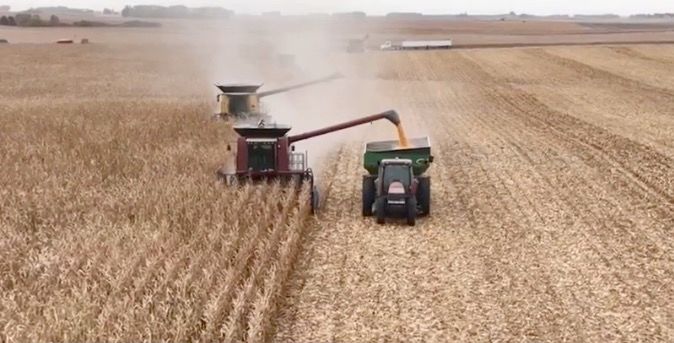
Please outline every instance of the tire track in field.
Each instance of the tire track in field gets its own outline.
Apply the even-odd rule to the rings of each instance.
[[[633,88],[598,78],[590,78],[577,71],[555,63],[549,63],[537,56],[536,52],[529,49],[522,49],[500,54],[489,52],[480,52],[467,55],[480,64],[500,84],[508,84],[534,95],[542,102],[560,112],[566,113],[639,143],[653,147],[660,152],[671,157],[674,147],[673,139],[666,129],[674,124],[674,113],[668,97],[664,97],[657,94],[638,92]],[[612,56],[607,50],[607,58]],[[647,75],[653,75],[652,71]]]
[[[520,214],[513,222],[509,220],[507,227],[512,229],[514,227],[521,227],[516,223],[521,220],[527,223],[528,230],[520,229],[513,233],[510,230],[506,236],[503,245],[508,246],[513,246],[511,245],[520,246],[512,241],[516,239],[512,236],[523,235],[531,235],[540,241],[542,236],[546,236],[546,232],[541,232],[537,230],[531,225],[535,220],[527,216],[524,212],[521,204],[516,211],[510,210],[505,212],[501,211],[498,218],[507,218],[509,213],[512,214]],[[498,203],[505,204],[513,202],[521,202],[528,197],[526,196],[522,196],[526,187],[514,187],[516,193],[520,196],[510,194],[506,194],[506,196],[500,196],[498,200],[494,200]],[[578,323],[578,319],[568,315],[564,315],[562,320],[567,323],[558,323],[563,327],[572,327],[577,328],[581,325]],[[558,273],[547,272],[541,269],[538,273],[534,274],[534,279],[541,281],[545,278],[548,278],[548,282],[543,282],[543,284],[549,285],[553,284],[549,280],[549,278]],[[478,124],[483,129],[475,130],[465,130],[468,131],[476,131],[482,133],[488,132],[494,130],[494,129],[484,125],[480,120],[477,122],[473,122],[472,120],[480,115],[470,116],[472,124],[471,126]],[[481,165],[480,170],[486,175],[493,174],[498,175],[494,169],[494,165],[484,165],[484,163],[477,163]],[[536,284],[531,290],[526,292],[530,298],[540,297],[539,288],[546,288],[541,286],[541,284]],[[509,261],[505,264],[511,268],[491,266],[486,269],[491,270],[496,270],[500,271],[502,275],[511,275],[514,273],[504,273],[503,270],[513,270],[508,263],[514,263],[513,261]],[[541,307],[549,306],[556,304],[560,304],[559,298],[558,296],[547,301],[540,301]],[[532,253],[526,258],[536,261],[545,261],[547,258],[534,258],[537,252]],[[549,312],[549,316],[553,314],[557,316],[561,313],[567,312],[562,308],[556,308],[555,311]],[[493,210],[486,210],[485,212],[489,214],[493,212],[498,212],[499,205],[492,205]],[[509,140],[506,142],[504,141],[506,147],[513,146],[514,141]],[[539,242],[531,241],[526,245],[537,247]],[[500,172],[508,174],[507,170],[514,168],[511,166],[507,166]],[[507,189],[512,187],[506,187],[503,178],[501,178],[501,188]],[[495,187],[499,184],[498,181],[492,180],[488,181]],[[556,333],[552,335],[559,338],[561,333]],[[493,189],[495,193],[498,193],[498,187]],[[523,265],[528,265],[526,262],[523,264],[520,260],[519,264]],[[572,306],[566,305],[569,310],[574,307]],[[495,152],[491,152],[490,155],[499,154]],[[522,183],[520,178],[520,182],[515,182],[516,185]],[[544,265],[549,264],[545,262],[540,263]],[[559,291],[565,292],[564,288]],[[502,245],[497,243],[496,246],[500,246]],[[505,124],[507,122],[501,122],[501,124]],[[574,306],[579,306],[578,304],[574,304]],[[509,128],[507,125],[503,127]],[[529,270],[530,274],[533,270]],[[470,192],[472,197],[473,192]],[[500,254],[493,254],[498,256]],[[476,162],[481,161],[481,159],[477,161]],[[494,249],[498,251],[500,249]],[[499,137],[497,136],[492,139]],[[544,199],[545,197],[540,198]],[[552,294],[554,294],[554,290]]]
[[[588,220],[593,221],[594,217],[589,217]],[[512,128],[508,128],[503,131],[507,133],[507,130],[509,130]],[[515,137],[517,137],[522,134],[520,133],[518,134],[516,134]],[[471,70],[468,68],[462,68],[465,70]],[[549,189],[553,190],[554,189],[551,184],[550,186],[552,187]],[[598,252],[601,256],[601,250],[598,250]],[[585,211],[587,210],[579,209],[579,211]],[[475,117],[479,117],[479,115],[475,115]],[[540,143],[544,144],[547,142],[542,142]],[[504,121],[500,124],[503,125]],[[578,212],[581,213],[586,213],[584,212]],[[506,117],[506,121],[507,123],[507,119]],[[604,227],[605,228],[606,228],[605,224]],[[506,135],[505,135],[506,137],[508,136]],[[509,126],[504,126],[507,127]],[[455,60],[454,62],[456,62]],[[589,221],[588,223],[590,223]],[[525,129],[526,131],[526,128]],[[610,221],[609,222],[610,224]]]
[[[526,117],[539,121],[567,139],[572,140],[577,144],[601,154],[613,167],[621,169],[626,178],[670,206],[674,205],[674,177],[674,160],[653,150],[652,148],[642,145],[623,137],[615,135],[602,128],[600,128],[571,116],[551,109],[539,101],[532,95],[523,91],[516,91],[515,97],[505,96],[501,98],[520,113],[534,114]]]
[[[591,260],[599,261],[598,262],[600,266],[603,262],[601,257],[603,252],[605,254],[607,250],[603,248],[601,244],[605,244],[606,242],[598,241],[594,243],[594,247],[586,248],[586,251],[593,251],[592,255],[595,256],[590,259]],[[469,73],[467,74],[461,72],[467,70],[472,70],[464,65],[457,68],[456,73],[447,72],[443,75],[448,75],[461,76],[465,78],[469,83],[476,79],[474,75]],[[560,209],[565,208],[569,208],[574,209],[574,213],[585,213],[581,211],[588,211],[585,209],[577,208],[567,204],[563,205],[557,202],[554,206]],[[577,188],[570,188],[569,191],[570,199],[571,204],[577,201],[577,195],[573,193],[577,192],[578,186],[573,186]],[[598,220],[594,217],[590,216],[591,217],[583,217],[584,225],[592,226],[595,220]],[[595,241],[591,236],[587,236],[586,231],[585,233],[584,228],[576,226],[576,231],[580,232],[585,234],[585,240],[590,242]],[[480,116],[480,106],[475,106],[475,109],[471,109],[467,110],[473,112],[472,118]],[[606,322],[606,320],[603,324],[599,324],[594,326],[596,328],[604,328],[610,326],[611,322]],[[489,98],[492,92],[486,90],[485,100],[484,105],[489,104]],[[512,121],[512,118],[498,125],[504,126],[504,130],[511,130],[512,128],[508,125],[502,125],[506,122]],[[555,193],[555,189],[553,184],[549,184],[549,191],[553,196]],[[570,179],[577,177],[581,173],[571,171]],[[602,268],[610,272],[615,267],[607,266]],[[572,298],[578,295],[577,293],[571,294],[566,298]],[[585,273],[585,278],[592,280],[592,276]],[[588,299],[592,300],[592,298],[597,296],[592,296],[591,289],[588,294],[590,294]],[[549,142],[543,141],[543,146],[549,145]],[[457,61],[451,61],[446,64],[452,64],[457,63]],[[608,284],[604,283],[604,287],[599,287],[598,289],[606,288]],[[592,301],[585,301],[584,304],[592,304]],[[497,104],[497,107],[505,106],[503,104]],[[530,146],[531,142],[530,144],[525,143],[524,147]],[[527,128],[525,127],[523,132],[527,132]],[[512,116],[511,112],[506,114],[507,115]],[[592,311],[586,311],[586,313],[592,313]],[[440,126],[436,123],[434,127]],[[434,79],[436,78],[431,76],[430,79]],[[486,141],[490,138],[485,137]],[[550,172],[554,173],[554,169]],[[616,281],[620,281],[619,277]],[[591,199],[586,201],[592,201]],[[504,107],[508,108],[508,106]],[[579,260],[582,261],[583,259]]]
[[[426,220],[426,225],[448,231],[444,238],[451,236],[461,248],[454,251],[449,261],[436,261],[438,265],[447,266],[455,272],[448,275],[446,285],[435,285],[439,289],[448,288],[442,292],[445,298],[436,300],[433,306],[435,317],[440,318],[448,323],[442,335],[443,339],[462,341],[475,340],[477,336],[487,340],[502,335],[505,326],[516,326],[497,297],[488,297],[491,287],[503,281],[502,275],[504,270],[512,270],[511,266],[501,260],[493,258],[499,248],[493,248],[502,237],[486,238],[494,228],[501,227],[497,213],[503,214],[507,209],[491,194],[504,192],[494,181],[494,176],[481,167],[484,154],[464,133],[476,129],[467,123],[465,115],[472,111],[467,106],[466,96],[460,91],[444,94],[446,89],[453,89],[445,82],[437,82],[449,75],[438,71],[434,63],[427,63],[416,72],[419,79],[434,81],[409,83],[404,88],[396,87],[392,97],[406,102],[397,105],[409,109],[403,113],[414,114],[414,120],[423,122],[422,127],[426,127],[433,137],[436,160],[430,172],[434,180],[433,193],[434,208],[432,216]]]
[[[494,258],[500,249],[488,248],[479,243],[485,243],[490,245],[502,237],[496,236],[485,239],[493,229],[501,225],[498,218],[503,216],[505,210],[493,194],[501,192],[493,181],[493,177],[482,167],[481,158],[484,154],[476,150],[476,146],[470,143],[471,139],[466,138],[465,132],[472,130],[462,114],[471,112],[464,106],[466,102],[460,94],[453,94],[457,97],[448,102],[439,101],[438,96],[442,97],[439,83],[416,82],[393,96],[405,100],[401,95],[411,96],[420,100],[412,100],[409,112],[416,114],[416,119],[425,123],[435,137],[446,137],[434,141],[436,161],[432,171],[434,179],[434,202],[438,202],[437,189],[445,190],[442,199],[447,199],[453,211],[435,208],[431,219],[451,217],[458,217],[458,222],[452,226],[442,228],[451,231],[466,248],[455,253],[469,262],[460,273],[472,274],[470,278],[457,279],[447,286],[461,296],[452,302],[452,308],[445,308],[441,305],[435,305],[436,316],[450,322],[453,330],[449,332],[453,340],[463,341],[474,339],[479,336],[485,339],[496,334],[506,326],[512,326],[512,322],[508,317],[508,313],[499,302],[497,297],[488,297],[494,284],[503,280],[500,274],[512,269],[508,264]],[[438,75],[430,63],[425,68],[418,71],[420,76],[428,80],[439,80],[442,76]],[[451,108],[453,113],[439,119],[441,112]],[[465,321],[475,322],[477,327],[473,327]],[[493,329],[485,330],[477,329],[485,326]]]
[[[443,220],[443,216],[435,216],[428,219],[432,224],[420,219],[419,227],[412,229],[396,223],[383,226],[376,225],[371,218],[361,218],[359,203],[361,166],[359,152],[353,147],[346,152],[351,156],[347,166],[337,174],[346,174],[335,181],[335,189],[330,197],[326,215],[333,219],[332,225],[323,226],[321,235],[324,242],[315,244],[308,273],[312,274],[291,311],[297,313],[294,324],[283,330],[276,340],[322,341],[337,340],[357,341],[365,339],[386,340],[400,340],[404,337],[414,337],[431,341],[438,340],[456,324],[437,313],[435,292],[448,293],[449,302],[461,306],[460,294],[467,294],[471,291],[465,288],[458,295],[436,287],[452,281],[438,282],[436,278],[443,275],[433,275],[432,270],[445,270],[443,255],[428,254],[428,250],[448,254],[455,264],[470,263],[452,243],[444,240],[447,234],[436,226],[444,224],[453,229],[457,225],[452,221]],[[438,209],[443,205],[439,200],[434,208]],[[446,252],[448,243],[452,248]]]
[[[554,63],[572,70],[586,78],[593,78],[606,80],[610,83],[618,84],[628,88],[638,90],[647,94],[654,94],[665,99],[674,97],[674,90],[650,85],[634,79],[625,77],[585,63],[575,59],[564,57],[548,50],[536,49],[529,52],[548,62]]]
[[[342,185],[349,185],[347,179],[353,174],[353,170],[357,170],[358,156],[353,154],[351,150],[343,147],[335,161],[334,170],[330,179],[324,181],[328,186],[329,198],[324,198],[325,202],[316,226],[312,231],[310,241],[300,255],[300,262],[297,273],[293,277],[295,285],[290,289],[289,296],[293,299],[287,304],[289,308],[282,312],[279,321],[276,340],[286,340],[296,336],[316,338],[317,332],[312,332],[312,328],[319,327],[323,328],[328,327],[334,336],[338,331],[342,321],[339,317],[341,313],[338,302],[340,289],[327,284],[324,290],[320,289],[321,285],[311,281],[318,277],[325,282],[340,285],[345,282],[344,268],[337,266],[325,271],[313,271],[312,267],[317,259],[319,264],[330,264],[330,252],[334,249],[338,251],[330,242],[337,238],[344,241],[347,237],[339,237],[345,234],[344,229],[325,224],[337,217],[340,212],[348,213],[344,206],[348,205],[343,201],[345,189]],[[311,296],[321,294],[321,300]],[[322,315],[319,317],[311,317],[314,315]],[[326,276],[323,272],[330,272]],[[333,203],[340,200],[342,203]]]
[[[634,80],[642,84],[674,92],[674,74],[670,72],[674,65],[655,61],[640,57],[636,54],[636,50],[629,50],[625,47],[614,47],[614,49],[607,48],[577,49],[549,49],[549,52],[559,56],[583,63],[593,68],[613,74],[626,79]],[[625,88],[630,91],[630,97],[639,97],[635,93],[633,88]],[[652,93],[651,96],[655,97],[663,95],[656,93]]]
[[[557,293],[550,287],[552,283],[547,272],[539,269],[534,265],[546,265],[548,258],[532,247],[538,245],[532,241],[536,236],[534,229],[537,215],[533,215],[524,210],[529,204],[525,193],[522,180],[516,181],[512,174],[512,168],[497,169],[484,158],[478,158],[468,170],[460,174],[467,180],[474,179],[478,174],[488,188],[486,198],[490,206],[479,212],[482,217],[474,218],[476,230],[483,229],[485,225],[490,228],[502,228],[501,232],[490,230],[489,244],[493,245],[488,256],[481,257],[485,266],[485,281],[491,283],[510,278],[509,284],[497,286],[494,291],[504,297],[511,299],[525,296],[535,300],[531,303],[523,303],[516,301],[505,307],[516,307],[515,311],[507,311],[501,314],[507,331],[514,335],[526,333],[532,338],[541,335],[549,335],[562,338],[563,333],[554,328],[574,326],[575,319],[569,316],[564,308],[559,307],[561,302]],[[481,123],[470,120],[465,131],[466,136],[482,134],[490,129]],[[533,275],[537,285],[530,284],[522,278],[523,270]],[[527,318],[540,318],[532,323],[517,313],[517,309],[527,314]],[[485,151],[486,156],[492,156],[496,154],[488,145]],[[475,192],[470,191],[464,197],[475,197]],[[512,146],[511,142],[501,141],[506,146]],[[492,137],[489,142],[500,143]],[[545,329],[541,325],[551,325]],[[549,292],[540,292],[547,288]],[[478,154],[472,150],[471,155]],[[521,256],[526,254],[525,261]],[[512,249],[517,245],[520,249]]]
[[[537,126],[529,124],[524,124],[526,125],[521,128],[524,130],[531,129],[535,129],[539,131],[540,132],[546,133],[546,127],[544,126]],[[514,114],[522,114],[527,112],[528,111],[526,109],[519,107],[515,106],[514,109]],[[502,97],[499,94],[498,90],[493,90],[489,93],[493,95],[498,95],[495,97]],[[634,194],[635,197],[640,199],[642,197],[640,193],[638,193]],[[667,212],[663,212],[665,213],[659,213],[665,218],[667,218]],[[506,108],[508,107],[505,105],[500,105]],[[660,237],[657,239],[661,239],[665,237]],[[539,143],[543,145],[543,142]],[[607,184],[606,186],[611,186]],[[665,208],[667,207],[665,204]]]
[[[568,179],[564,177],[560,179],[558,175],[581,175],[576,171],[571,170],[564,174],[555,173],[553,170],[542,173],[556,178],[555,183],[546,182],[550,193],[547,197],[555,202],[555,207],[559,209],[567,208],[572,210],[587,228],[591,228],[595,235],[588,235],[588,230],[582,229],[578,231],[585,236],[585,242],[593,242],[590,249],[596,253],[594,259],[599,259],[604,265],[603,269],[611,271],[615,278],[614,282],[606,284],[606,286],[624,284],[629,286],[632,290],[626,293],[631,297],[640,297],[640,293],[648,296],[644,302],[652,305],[656,298],[662,303],[662,296],[655,297],[648,289],[658,289],[662,285],[656,285],[647,289],[626,280],[620,274],[639,275],[639,270],[620,262],[626,256],[634,256],[633,252],[625,249],[631,245],[624,246],[620,239],[601,234],[605,232],[621,235],[625,233],[611,230],[610,226],[616,223],[611,217],[605,218],[601,214],[610,213],[610,209],[603,207],[598,209],[596,205],[601,199],[588,199],[580,202],[578,195],[567,197],[561,202],[555,200],[557,192],[573,194],[582,189],[592,190],[590,194],[600,194],[603,190],[583,177],[576,178],[576,182],[569,183],[573,178]],[[660,270],[667,270],[660,265],[646,269],[652,274]],[[644,242],[634,242],[630,247],[635,247],[639,250],[643,250]],[[620,218],[625,218],[625,213],[619,213]],[[549,144],[549,142],[536,142],[540,144]],[[616,269],[616,262],[622,266]],[[543,180],[549,180],[548,176],[544,176]],[[521,136],[520,132],[514,136]],[[592,260],[585,257],[583,260]],[[597,226],[602,230],[596,230]],[[624,251],[626,255],[619,253]],[[515,128],[508,125],[510,129]],[[536,168],[541,169],[542,165]],[[649,302],[649,298],[654,300]],[[611,244],[608,242],[617,242]]]
[[[611,156],[615,163],[622,164],[633,160],[636,155],[640,163],[634,163],[636,171],[629,169],[638,180],[648,184],[655,193],[664,193],[664,199],[671,203],[674,186],[666,182],[673,176],[672,171],[674,167],[673,160],[668,157],[658,153],[649,148],[622,137],[611,134],[605,130],[551,109],[539,101],[532,95],[517,88],[505,86],[493,83],[484,83],[483,88],[494,88],[490,91],[501,98],[502,102],[501,106],[508,106],[513,108],[513,112],[525,118],[532,117],[541,119],[546,127],[550,120],[556,120],[555,125],[549,126],[553,128],[565,125],[559,129],[568,134],[576,133],[573,128],[582,127],[586,131],[572,135],[594,148],[609,147],[616,145],[625,146],[626,149],[614,149],[614,153],[620,153],[620,157]],[[609,142],[617,141],[617,144],[604,144],[608,142],[590,142],[588,141],[598,135]],[[469,64],[464,70],[479,70],[476,65],[473,69]],[[481,75],[481,80],[489,80],[489,75]],[[536,116],[524,116],[525,113],[530,114],[543,114]],[[522,108],[522,103],[527,104],[528,108]],[[650,176],[652,168],[656,176]],[[622,151],[627,149],[631,153]],[[470,64],[476,64],[472,60]]]
[[[404,117],[422,121],[432,133],[437,162],[431,171],[434,181],[434,214],[419,224],[416,235],[408,237],[409,244],[424,250],[390,269],[385,260],[399,258],[401,253],[378,249],[401,238],[399,227],[392,231],[367,222],[358,215],[359,174],[345,176],[334,183],[335,193],[330,197],[329,214],[339,216],[332,234],[318,233],[331,242],[322,244],[332,251],[304,254],[302,259],[310,259],[306,284],[288,310],[292,314],[276,339],[281,341],[432,340],[507,340],[520,336],[531,340],[616,339],[620,337],[672,337],[662,320],[663,308],[652,303],[665,301],[672,287],[660,287],[662,294],[652,294],[661,284],[637,283],[623,276],[639,275],[634,264],[625,264],[632,257],[640,264],[656,254],[643,249],[638,236],[630,235],[624,240],[611,236],[629,233],[626,228],[642,228],[667,214],[668,207],[655,194],[647,195],[623,174],[601,176],[608,165],[591,150],[550,128],[548,123],[527,118],[527,112],[541,110],[528,102],[515,106],[502,97],[520,98],[518,89],[495,86],[495,81],[462,54],[424,54],[394,55],[395,67],[379,75],[390,80],[405,79],[391,84],[394,101]],[[611,209],[622,204],[621,196],[650,206],[655,204],[654,219],[621,225],[620,221],[631,216],[625,208]],[[652,242],[662,237],[661,252],[672,246],[662,226],[645,235]],[[392,275],[391,288],[397,289],[384,300],[376,290]],[[382,261],[362,260],[359,266],[351,255],[367,255],[374,249]],[[645,265],[643,274],[651,278],[663,264]],[[406,288],[409,277],[400,273],[414,274],[416,288]],[[350,173],[361,167],[354,163],[340,172]],[[370,241],[372,234],[363,230],[376,230],[378,242]],[[632,323],[614,313],[632,316]],[[581,160],[567,159],[570,155],[580,154]],[[611,184],[612,179],[624,182],[618,186]],[[641,302],[645,308],[624,301]]]
[[[603,207],[591,206],[585,209],[578,209],[577,212],[582,214],[589,213],[591,214],[590,219],[595,218],[594,222],[603,223],[604,231],[611,231],[609,227],[605,224],[620,226],[620,224],[613,219],[612,215],[607,218],[602,218],[601,213],[611,213],[615,212],[609,207]],[[581,178],[581,181],[584,181],[584,185],[581,184],[581,188],[588,188],[592,189],[592,193],[603,191],[588,180],[590,179]],[[643,249],[639,249],[643,242],[637,241],[635,235],[622,229],[623,232],[618,232],[618,234],[625,234],[633,240],[632,244],[639,250],[645,250]],[[622,246],[607,246],[601,254],[603,256],[614,256],[616,260],[620,260],[621,255],[609,254],[608,252],[612,251],[616,248],[622,248]],[[669,262],[661,262],[665,264],[660,265],[661,270],[667,272],[668,264],[671,268],[672,262],[670,259]],[[595,201],[583,202],[587,204],[593,204],[602,203],[600,197]],[[643,252],[647,254],[651,253],[651,256],[658,256],[658,251],[653,252],[647,250]],[[625,268],[633,271],[629,275],[637,275],[640,273],[633,268]],[[628,214],[623,212],[618,214],[622,218],[629,218]],[[600,242],[603,242],[601,243],[616,240],[608,237]],[[651,274],[652,274],[658,271],[657,265],[654,269],[650,269]],[[646,289],[645,291],[652,299],[655,296]],[[636,290],[642,289],[641,286],[630,285]],[[614,199],[611,205],[614,206],[618,206],[617,200]],[[671,244],[666,248],[659,250],[664,251],[671,250]],[[667,237],[656,237],[660,235],[656,235],[655,239],[667,239]],[[650,287],[650,289],[657,289],[662,286],[654,285],[658,287]],[[670,289],[664,294],[671,293],[671,291],[671,287],[664,287]],[[656,246],[658,246],[657,241],[651,241]],[[667,278],[671,279],[671,271],[667,277]],[[632,255],[629,251],[625,251],[628,255]],[[610,185],[605,185],[605,187],[610,187]],[[550,175],[555,175],[554,173],[550,173]],[[572,200],[569,204],[573,204]],[[660,303],[664,300],[660,299]],[[575,186],[574,188],[579,188]]]
[[[592,190],[591,193],[602,189],[595,186],[594,188],[589,187],[590,182],[585,178],[581,176],[581,180],[585,180],[585,183],[573,183],[573,186],[569,188],[570,195],[569,200],[564,203],[558,203],[554,206],[559,209],[568,208],[573,209],[574,213],[584,214],[589,212],[590,216],[581,215],[584,224],[590,227],[594,227],[594,222],[601,223],[602,232],[613,232],[615,234],[630,234],[627,232],[616,232],[610,229],[609,225],[616,224],[609,218],[602,218],[600,213],[611,213],[615,211],[607,207],[602,207],[599,213],[596,208],[588,207],[584,208],[575,206],[578,201],[578,195],[571,193],[583,188]],[[598,263],[606,263],[606,256],[615,257],[620,261],[625,258],[619,254],[613,253],[614,250],[627,252],[627,256],[638,256],[626,249],[630,246],[623,247],[619,239],[610,236],[606,236],[600,240],[596,240],[593,236],[589,236],[586,230],[579,226],[575,230],[584,235],[583,242],[595,242],[588,248],[593,252],[594,260],[601,261]],[[521,127],[520,132],[512,135],[517,137],[532,129],[531,125],[518,123],[519,119],[515,118],[508,119],[507,116],[514,117],[518,117],[517,113],[525,113],[530,109],[522,108],[518,108],[514,109],[506,103],[500,102],[496,99],[496,108],[507,108],[505,116],[500,116],[506,121],[496,124],[494,131],[498,132],[500,131],[504,132],[506,137],[513,128]],[[461,71],[473,71],[474,69],[469,66],[463,65],[456,61],[451,61],[447,64],[459,64],[455,73],[445,72],[448,75],[453,75],[465,78],[466,82],[479,82],[480,78],[473,73],[467,73]],[[647,290],[646,292],[641,292],[641,287],[633,283],[628,286],[628,289],[632,289],[626,297],[627,298],[638,299],[642,293],[647,295],[646,301],[649,302],[648,298],[654,299],[654,295]],[[490,89],[488,83],[481,85],[484,89],[484,106],[488,106],[489,103],[495,101],[491,99],[493,95],[503,91],[499,89]],[[667,270],[667,265],[671,265],[671,261],[663,264],[651,266],[648,270],[649,275],[657,275],[660,270]],[[637,309],[632,309],[632,311],[637,311],[636,314],[642,314],[640,318],[642,319],[640,328],[648,328],[648,319]],[[634,238],[633,235],[627,237],[632,237],[632,247],[637,247],[640,254],[644,244]],[[612,284],[623,284],[628,285],[618,273],[614,272],[615,280]],[[622,268],[607,264],[603,269],[609,272],[623,269]],[[567,180],[573,180],[584,174],[578,172],[570,171],[570,176]],[[627,269],[627,275],[640,275],[639,270],[632,267]],[[479,106],[475,106],[478,110],[473,110],[472,118],[479,117],[484,117],[479,110]],[[600,198],[593,199],[589,198],[581,204],[587,204],[595,202],[602,203]],[[548,183],[550,192],[554,196],[555,190],[554,183]],[[610,321],[603,324],[595,326],[601,328],[609,327],[612,322]],[[533,145],[540,144],[547,147],[550,143],[543,140]],[[623,212],[619,214],[621,218],[630,218],[629,214]],[[499,111],[491,110],[488,117],[493,120],[492,116]],[[650,285],[649,289],[658,289],[663,284],[657,285]],[[531,141],[527,144],[525,140],[521,147],[525,148],[531,145]],[[543,131],[543,137],[550,136],[549,132]],[[556,175],[553,169],[546,173],[552,175]],[[661,214],[657,217],[663,218],[667,218],[667,214]],[[565,137],[562,137],[562,141],[560,146],[564,146]],[[635,197],[640,198],[640,193],[636,193]],[[661,236],[661,232],[657,232],[656,237]],[[664,291],[664,296],[672,292]],[[610,187],[612,186],[604,183],[604,187]],[[665,242],[668,242],[668,238],[664,235]],[[575,151],[573,145],[569,151]],[[667,226],[660,226],[661,231]],[[657,309],[659,306],[655,306],[650,309]],[[588,277],[592,278],[592,275],[584,274]],[[662,303],[662,293],[659,297]],[[577,295],[571,294],[571,298]],[[504,123],[510,123],[508,126]],[[665,251],[671,249],[665,248]],[[645,253],[649,256],[647,250]],[[608,299],[605,295],[603,298]],[[590,301],[585,303],[591,304]],[[484,139],[490,140],[488,137]],[[639,227],[633,225],[632,227]],[[607,245],[610,241],[612,243]],[[622,265],[625,266],[624,262]],[[587,312],[592,313],[592,311]]]
[[[506,85],[494,83],[488,86],[494,89],[495,95],[506,94],[501,96],[502,102],[511,107],[524,119],[535,119],[539,121],[539,126],[548,126],[571,139],[601,152],[616,166],[628,172],[627,176],[645,188],[657,194],[667,203],[674,204],[674,182],[670,181],[674,178],[674,159],[659,153],[651,148],[632,141],[624,137],[613,134],[604,129],[561,112],[553,110],[540,101],[533,95],[521,89]],[[554,56],[542,51],[536,51],[541,57],[552,56],[553,61],[558,59]],[[602,73],[603,76],[612,77],[610,73]],[[488,79],[489,75],[484,75],[482,79]],[[526,107],[521,106],[526,103]]]
[[[505,257],[517,252],[502,248],[509,243],[527,239],[527,227],[531,227],[537,216],[527,208],[530,203],[524,195],[524,188],[517,182],[512,182],[513,176],[509,168],[496,169],[483,158],[470,158],[473,162],[463,163],[459,162],[459,170],[452,169],[452,175],[457,175],[451,185],[467,185],[468,189],[462,196],[461,204],[480,202],[488,206],[478,210],[479,216],[471,216],[469,223],[472,231],[502,226],[507,232],[503,235],[494,235],[488,244],[494,244],[488,255],[475,256],[472,258],[483,261],[485,273],[484,277],[487,281],[503,279],[504,275],[511,277],[520,275],[513,261],[518,261],[521,267],[529,264],[515,255],[510,258]],[[462,97],[459,93],[458,98],[435,99],[437,108],[421,115],[422,119],[433,118],[432,127],[445,129],[434,130],[436,136],[450,136],[462,141],[474,142],[481,138],[493,143],[493,136],[483,137],[479,135],[486,133],[484,125],[474,119],[479,116],[470,114],[476,112],[470,98]],[[517,322],[522,319],[511,316],[506,312],[494,312],[486,309],[499,307],[496,303],[486,304],[481,300],[478,305],[493,318],[498,318],[493,325],[506,324],[514,335],[528,330],[519,328],[525,324]],[[550,319],[546,322],[558,323],[552,327],[576,326],[574,319],[567,316],[560,318],[551,316],[566,312],[561,308],[551,311],[540,306],[534,306],[526,311],[532,316],[540,315]],[[560,304],[554,293],[541,293],[538,287],[527,286],[528,290],[522,292],[532,298],[539,297],[537,304]],[[452,154],[447,157],[447,152],[457,152],[456,146],[447,147],[442,145],[439,150],[443,156],[438,161],[448,161],[451,167],[456,161],[465,160],[466,156]],[[472,150],[477,146],[473,144],[466,144],[464,154],[470,156],[490,156],[495,154],[489,146],[483,146],[484,152]],[[436,117],[442,110],[456,106],[458,113],[449,120],[445,117]],[[552,283],[545,276],[545,272],[536,274],[538,282],[547,285]],[[546,260],[535,251],[527,251],[531,254],[526,258],[536,261]],[[422,93],[432,93],[432,87],[415,86]],[[473,200],[482,193],[478,189],[486,189],[485,201]],[[476,210],[474,204],[462,207],[467,212],[472,213]],[[437,75],[427,75],[429,79],[437,79]],[[561,332],[553,332],[553,336],[560,337]],[[432,108],[424,104],[421,108]],[[485,247],[474,247],[479,251]],[[479,241],[475,236],[471,241]],[[546,301],[539,298],[549,297]],[[543,330],[533,330],[539,332],[546,332]],[[547,321],[542,321],[535,324],[540,324]]]
[[[309,267],[310,258],[309,257],[313,252],[313,245],[316,239],[316,236],[321,234],[321,223],[325,215],[324,210],[330,206],[332,202],[331,191],[335,185],[335,181],[339,173],[344,171],[340,168],[344,163],[344,159],[347,154],[345,146],[340,146],[335,153],[331,164],[325,168],[319,179],[320,199],[320,206],[315,218],[311,223],[303,240],[299,253],[298,264],[290,277],[290,281],[287,287],[286,294],[286,299],[282,301],[278,315],[274,320],[274,332],[275,338],[293,333],[294,329],[294,324],[297,320],[297,311],[293,311],[297,304],[297,300],[302,292],[307,279],[306,271]]]
[[[621,46],[619,47],[610,47],[611,50],[619,54],[630,58],[634,58],[647,61],[654,62],[664,67],[669,68],[674,68],[674,60],[669,60],[665,58],[660,57],[646,54],[632,47]]]

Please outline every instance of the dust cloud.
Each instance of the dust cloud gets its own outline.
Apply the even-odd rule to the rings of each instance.
[[[271,116],[273,122],[292,126],[291,135],[297,134],[392,109],[391,103],[383,94],[376,79],[376,66],[370,54],[348,54],[346,50],[348,39],[364,37],[368,32],[350,27],[349,23],[327,17],[307,18],[279,17],[238,17],[225,21],[199,22],[181,27],[188,38],[187,45],[194,64],[200,72],[194,77],[205,81],[198,84],[208,84],[214,111],[216,106],[215,97],[218,90],[212,85],[218,82],[240,82],[264,84],[260,91],[270,90],[320,78],[336,73],[344,75],[340,79],[262,98],[262,110]],[[309,155],[309,165],[316,170],[341,146],[351,142],[363,142],[366,133],[370,138],[373,130],[386,132],[385,139],[396,139],[396,129],[388,123],[378,123],[372,126],[367,125],[318,137],[296,144],[297,151],[307,151]]]

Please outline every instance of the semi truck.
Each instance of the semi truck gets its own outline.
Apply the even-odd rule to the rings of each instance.
[[[420,50],[443,49],[447,49],[451,48],[453,44],[451,40],[406,40],[399,43],[395,43],[392,41],[387,41],[379,47],[382,50]]]

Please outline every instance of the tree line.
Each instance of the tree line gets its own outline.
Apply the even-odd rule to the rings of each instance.
[[[152,18],[228,18],[234,15],[233,11],[219,7],[210,7],[190,8],[181,5],[168,7],[151,5],[140,5],[136,6],[126,6],[121,13],[123,17]]]
[[[55,15],[50,16],[49,20],[43,20],[39,15],[26,13],[21,13],[14,16],[0,16],[0,25],[7,26],[29,26],[36,27],[57,26],[62,26],[60,19]]]

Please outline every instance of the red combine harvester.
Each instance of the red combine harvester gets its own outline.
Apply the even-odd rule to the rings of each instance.
[[[309,182],[312,190],[311,199],[312,210],[317,209],[319,202],[319,195],[314,183],[314,176],[312,170],[308,168],[307,153],[295,153],[294,143],[319,136],[365,124],[382,119],[388,120],[396,126],[400,123],[399,114],[393,110],[373,115],[293,136],[286,135],[292,127],[283,125],[265,125],[262,120],[257,126],[245,125],[234,126],[235,130],[239,136],[236,145],[236,153],[231,166],[226,166],[218,171],[218,176],[228,184],[240,183],[249,181],[280,180],[284,182],[300,185],[304,182]]]

